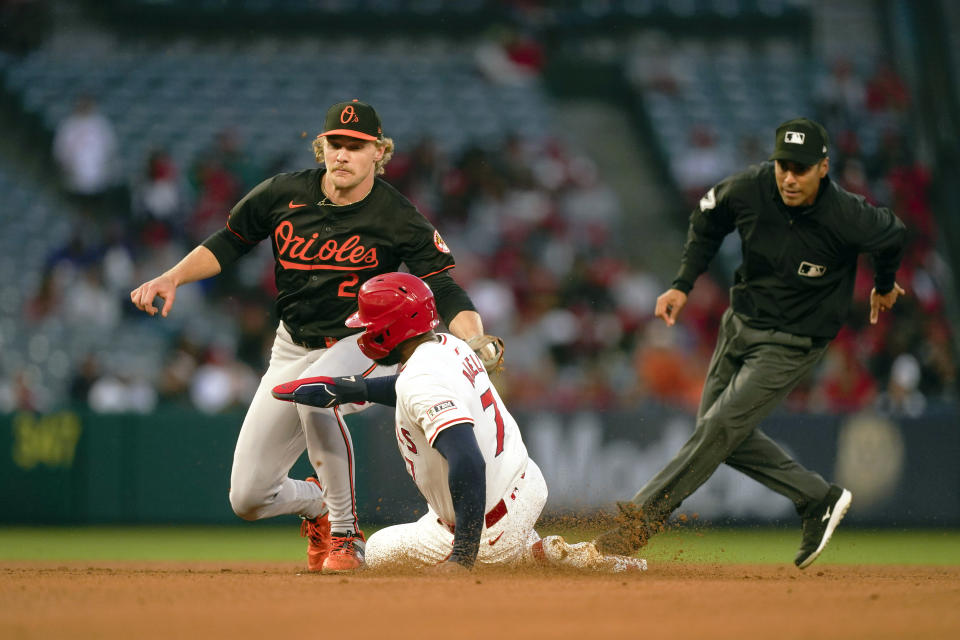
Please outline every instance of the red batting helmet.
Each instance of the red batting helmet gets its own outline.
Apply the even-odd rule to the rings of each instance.
[[[349,316],[345,323],[348,327],[365,329],[358,342],[361,350],[367,357],[376,360],[384,358],[401,342],[424,333],[434,328],[439,322],[435,299],[428,285],[418,277],[407,273],[393,272],[374,277],[363,284],[358,292],[358,311]]]

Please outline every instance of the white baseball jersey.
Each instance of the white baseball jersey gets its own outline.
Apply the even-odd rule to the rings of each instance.
[[[506,409],[478,357],[466,343],[455,336],[440,333],[436,341],[422,342],[401,369],[397,380],[396,433],[398,445],[408,471],[429,505],[427,511],[415,522],[390,526],[375,532],[366,543],[366,563],[369,568],[422,568],[449,560],[454,542],[455,513],[448,482],[449,463],[432,445],[443,430],[457,424],[471,423],[485,464],[486,494],[484,523],[476,559],[477,566],[517,566],[532,563],[615,571],[644,561],[601,556],[591,544],[569,545],[555,535],[548,545],[541,543],[535,527],[549,493],[539,466],[530,459],[515,420]]]
[[[471,423],[486,466],[486,497],[485,512],[489,512],[516,486],[528,463],[528,454],[516,422],[505,407],[478,357],[465,342],[450,334],[438,333],[437,341],[421,344],[401,369],[397,382],[396,433],[399,449],[406,462],[407,470],[432,509],[444,523],[455,524],[455,512],[449,489],[447,461],[432,445],[444,429],[457,424]]]

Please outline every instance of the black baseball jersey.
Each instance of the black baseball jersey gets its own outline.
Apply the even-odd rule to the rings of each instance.
[[[827,177],[822,179],[816,200],[810,207],[789,207],[784,204],[777,188],[773,162],[766,162],[722,181],[707,192],[691,215],[681,267],[672,286],[687,293],[715,255],[724,237],[736,228],[741,238],[743,262],[737,270],[731,293],[731,306],[752,328],[773,329],[814,338],[833,339],[845,321],[852,298],[858,255],[863,252],[873,255],[876,288],[881,294],[892,290],[905,242],[905,227],[889,208],[870,206],[863,197],[847,192]]]
[[[276,262],[277,312],[296,342],[322,347],[324,337],[340,338],[358,331],[344,326],[345,319],[357,309],[357,292],[362,284],[376,275],[396,271],[403,262],[414,276],[426,277],[454,267],[454,259],[438,232],[409,201],[387,182],[377,178],[370,193],[359,202],[341,206],[329,204],[320,188],[325,167],[273,176],[258,185],[232,208],[225,228],[213,234],[203,243],[223,266],[231,263],[266,238],[270,237]]]

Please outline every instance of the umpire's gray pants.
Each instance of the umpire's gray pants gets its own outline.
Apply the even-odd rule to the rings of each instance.
[[[636,494],[632,501],[642,508],[645,519],[652,523],[662,522],[690,495],[706,481],[721,463],[725,463],[793,501],[801,517],[827,495],[829,485],[820,475],[805,468],[789,457],[786,452],[757,427],[810,371],[826,352],[826,345],[818,345],[810,338],[772,330],[760,330],[749,327],[729,307],[723,316],[716,347],[709,368],[698,412],[695,432],[671,461]]]

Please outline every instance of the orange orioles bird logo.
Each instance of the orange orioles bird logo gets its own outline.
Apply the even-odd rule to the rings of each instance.
[[[438,250],[444,253],[450,253],[450,250],[440,235],[438,231],[434,230],[434,244]]]
[[[355,112],[353,105],[348,105],[344,107],[341,113],[340,118],[341,123],[346,124],[352,122],[359,122],[359,119]]]

